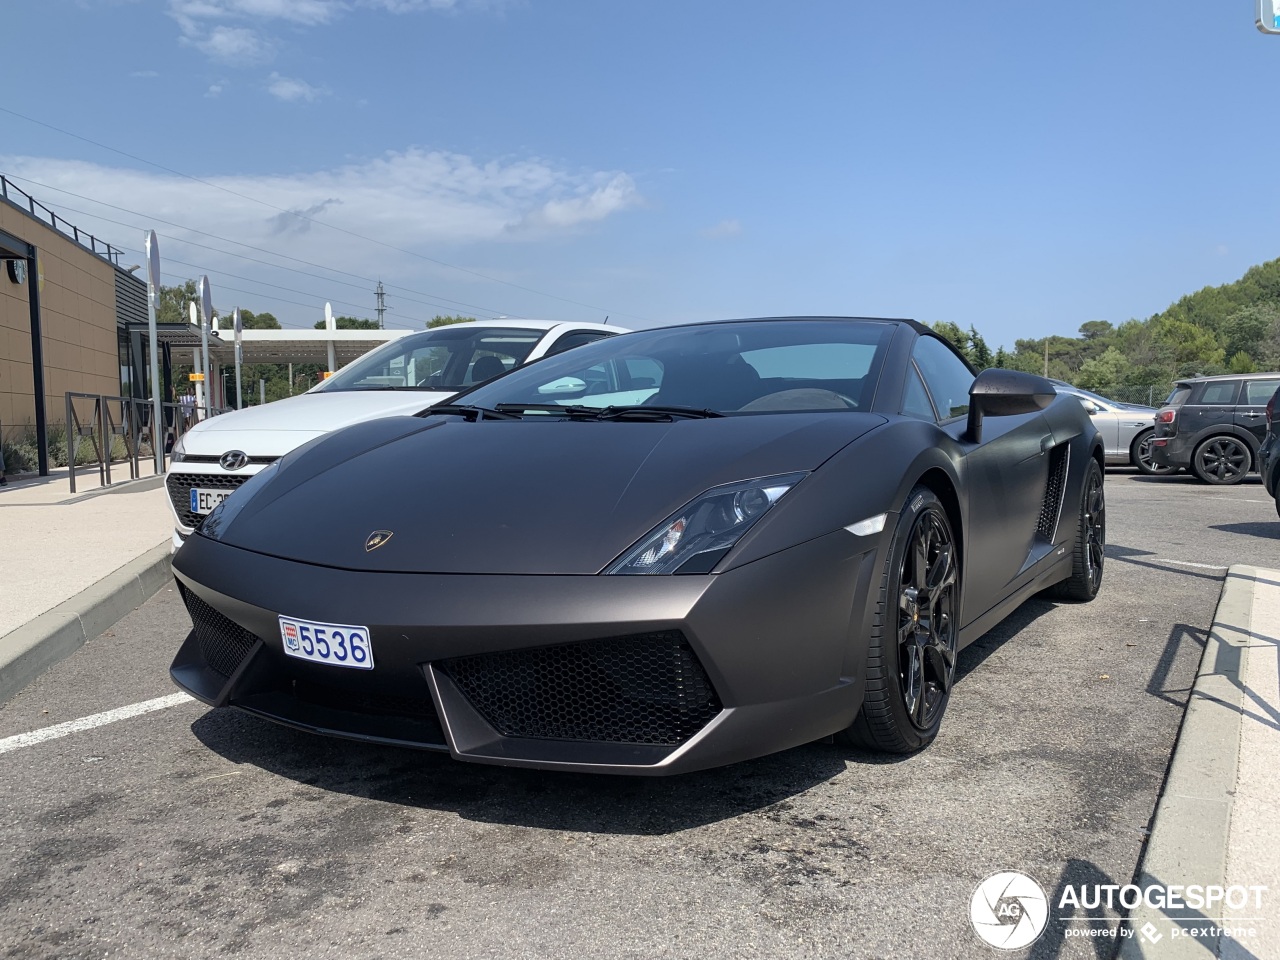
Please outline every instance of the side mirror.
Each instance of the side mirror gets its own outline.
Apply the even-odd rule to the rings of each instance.
[[[539,386],[537,392],[541,395],[580,394],[586,390],[587,383],[581,378],[567,376],[555,381]]]
[[[1013,370],[990,368],[979,374],[971,387],[966,438],[969,442],[981,443],[982,421],[985,416],[1009,416],[1033,413],[1046,408],[1058,396],[1051,382],[1042,377]]]

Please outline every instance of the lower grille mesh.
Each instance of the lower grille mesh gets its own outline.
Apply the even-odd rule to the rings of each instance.
[[[253,634],[214,609],[180,583],[181,594],[192,620],[201,653],[209,667],[223,677],[230,678],[243,660],[252,650],[258,638]]]
[[[203,489],[236,490],[252,475],[206,474],[191,474],[170,472],[166,479],[166,487],[175,511],[182,525],[189,528],[198,529],[203,521],[205,515],[194,513],[190,508],[191,489],[195,487]]]
[[[487,721],[504,736],[513,737],[669,745],[684,743],[721,711],[721,703],[694,651],[679,631],[668,631],[452,659],[439,664]]]

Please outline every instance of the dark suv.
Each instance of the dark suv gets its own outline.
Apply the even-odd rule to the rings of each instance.
[[[1188,468],[1200,481],[1216,484],[1237,484],[1255,467],[1267,425],[1265,406],[1280,385],[1280,372],[1228,375],[1179,380],[1165,405],[1157,412],[1152,457],[1154,462],[1167,467]]]
[[[1259,453],[1259,468],[1267,493],[1276,499],[1277,514],[1280,515],[1280,387],[1266,404],[1267,433]]]

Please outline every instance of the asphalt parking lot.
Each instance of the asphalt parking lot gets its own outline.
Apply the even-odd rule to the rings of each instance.
[[[1112,471],[1108,476],[1108,561],[1103,591],[1093,604],[1074,606],[1033,600],[962,655],[959,681],[938,742],[920,756],[887,759],[821,743],[726,769],[665,780],[601,778],[473,766],[439,756],[326,740],[190,702],[0,753],[0,928],[2,957],[205,956],[288,957],[967,957],[992,955],[968,928],[968,901],[978,881],[1000,870],[1021,869],[1051,893],[1064,883],[1126,883],[1135,872],[1226,567],[1233,562],[1280,567],[1280,521],[1256,478],[1234,489]],[[0,708],[0,739],[174,693],[166,668],[190,621],[171,587]],[[1055,913],[1031,957],[1107,957],[1115,944],[1068,936],[1069,928],[1106,924],[1107,914],[1067,919]]]

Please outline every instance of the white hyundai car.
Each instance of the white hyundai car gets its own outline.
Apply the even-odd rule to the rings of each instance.
[[[175,521],[172,545],[175,551],[219,503],[268,464],[316,436],[362,421],[415,413],[522,364],[625,331],[619,327],[596,324],[501,319],[448,325],[398,338],[371,351],[304,394],[206,419],[189,429],[174,448],[166,484]]]

